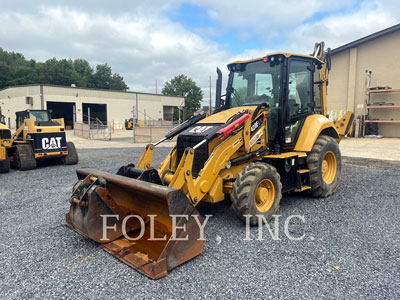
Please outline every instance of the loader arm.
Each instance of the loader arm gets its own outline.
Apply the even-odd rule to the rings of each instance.
[[[228,130],[233,126],[234,130],[225,137],[224,141],[214,148],[203,168],[194,180],[192,170],[195,151],[196,146],[192,148],[187,148],[176,170],[175,174],[166,176],[165,180],[170,188],[181,189],[185,191],[189,199],[195,207],[207,194],[213,186],[222,170],[226,169],[235,154],[243,147],[246,154],[250,151],[250,133],[251,119],[249,114],[245,114],[235,122],[223,128]],[[264,132],[265,128],[261,127],[258,132]],[[240,123],[242,117],[246,117],[243,123]],[[260,115],[264,113],[263,111]]]
[[[12,141],[16,140],[19,135],[23,132],[25,124],[22,124],[12,135]]]

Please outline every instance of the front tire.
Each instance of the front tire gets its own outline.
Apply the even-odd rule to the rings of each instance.
[[[316,141],[311,151],[307,157],[307,163],[310,170],[310,176],[311,186],[310,195],[317,197],[327,197],[336,192],[341,178],[341,152],[338,144],[332,137],[324,135],[320,135]]]
[[[246,220],[246,215],[250,215],[250,224],[254,225],[258,224],[258,215],[262,215],[268,222],[278,210],[281,196],[282,185],[280,181],[280,175],[273,166],[265,163],[258,162],[256,163],[251,163],[243,168],[241,172],[237,174],[237,178],[233,186],[233,191],[231,195],[232,207],[240,219],[244,221]]]

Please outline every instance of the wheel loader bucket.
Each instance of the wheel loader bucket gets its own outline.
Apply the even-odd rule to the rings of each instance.
[[[130,266],[153,279],[157,279],[166,275],[169,270],[200,254],[203,250],[203,242],[200,229],[203,220],[182,191],[155,184],[105,172],[88,169],[76,170],[79,180],[70,199],[71,204],[69,213],[65,216],[67,225],[82,235],[98,243],[100,247]]]

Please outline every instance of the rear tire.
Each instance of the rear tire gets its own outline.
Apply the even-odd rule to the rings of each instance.
[[[309,194],[315,197],[327,197],[335,193],[339,184],[341,175],[341,152],[338,144],[332,137],[324,135],[320,135],[316,141],[311,151],[307,157],[307,163],[310,170],[310,174],[311,190],[309,190]]]
[[[0,161],[0,173],[8,173],[10,169],[10,162],[8,157],[6,154],[6,159],[4,161]]]
[[[34,169],[37,167],[37,162],[35,158],[34,153],[30,144],[17,144],[16,147],[14,154],[14,163],[17,169],[18,169],[22,171]]]
[[[62,163],[66,165],[74,165],[78,163],[79,161],[78,155],[75,147],[73,143],[71,142],[67,142],[67,147],[68,155],[62,159]]]
[[[268,222],[278,210],[282,194],[281,196],[282,185],[280,181],[280,175],[274,167],[265,163],[258,162],[256,163],[251,163],[243,168],[241,172],[237,174],[237,178],[233,185],[233,191],[231,195],[232,207],[240,219],[244,221],[246,220],[245,215],[250,215],[250,225],[258,225],[258,215],[263,215]]]

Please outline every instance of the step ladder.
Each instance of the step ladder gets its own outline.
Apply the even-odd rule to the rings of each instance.
[[[298,169],[297,172],[298,180],[300,188],[295,189],[296,192],[300,192],[311,189],[310,178],[310,170],[308,169]]]

